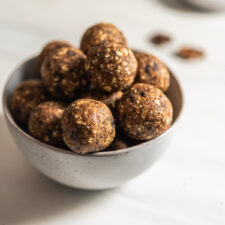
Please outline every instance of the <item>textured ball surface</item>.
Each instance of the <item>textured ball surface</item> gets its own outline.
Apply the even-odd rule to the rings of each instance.
[[[85,154],[91,152],[95,152],[100,151],[108,147],[113,140],[115,136],[115,129],[114,120],[111,112],[109,108],[102,102],[91,99],[80,99],[71,103],[66,109],[63,115],[61,124],[62,130],[63,139],[67,146],[72,150],[77,153]]]
[[[24,123],[28,120],[30,113],[34,107],[35,107],[42,102],[47,100],[47,94],[45,89],[41,80],[35,79],[32,79],[24,81],[14,90],[10,100],[10,105],[11,111],[15,119],[19,121]]]
[[[133,82],[135,78],[136,74],[137,66],[137,62],[135,58],[133,53],[127,46],[120,43],[104,42],[95,46],[90,50],[87,56],[87,60],[85,62],[85,69],[88,76],[91,82],[98,87],[104,91],[108,92],[112,92],[125,89],[129,87]]]
[[[64,47],[73,47],[68,42],[62,41],[52,41],[45,45],[40,54],[37,58],[37,63],[39,68],[40,68],[46,57],[50,55],[50,54],[56,50],[61,48]]]
[[[52,96],[54,98],[62,100],[66,99],[70,100],[74,98],[77,94],[77,92],[82,84],[82,80],[84,76],[84,62],[86,57],[80,50],[70,47],[62,47],[54,52],[46,58],[41,68],[41,74],[44,84]]]
[[[117,42],[126,43],[126,39],[122,33],[117,27],[112,24],[108,23],[99,23],[89,28],[84,34],[81,41],[81,49],[86,55],[90,49],[94,46],[98,44],[103,41],[108,41],[112,42],[117,41]]]
[[[119,119],[121,125],[127,135],[134,139],[139,140],[149,140],[158,136],[165,132],[171,125],[173,116],[173,109],[172,105],[170,101],[163,93],[163,92],[154,86],[147,84],[141,83],[137,83],[130,87],[124,94],[121,100],[118,105],[118,109]]]
[[[150,84],[155,86],[164,92],[167,90],[170,84],[170,74],[167,68],[159,59],[154,56],[153,55],[141,52],[134,52],[138,63],[137,73],[135,82],[140,83],[145,83]]]
[[[39,140],[51,145],[58,147],[63,147],[64,145],[62,138],[61,129],[61,120],[65,106],[64,104],[58,102],[52,101],[48,101],[40,104],[34,108],[30,115],[28,123],[28,128],[29,132],[31,135]]]

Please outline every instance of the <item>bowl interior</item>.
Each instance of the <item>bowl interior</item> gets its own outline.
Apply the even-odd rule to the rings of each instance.
[[[21,130],[21,129],[14,120],[11,113],[9,106],[10,97],[13,92],[18,85],[24,80],[34,78],[40,78],[40,75],[38,70],[36,66],[36,57],[32,57],[34,58],[29,59],[24,63],[18,67],[16,69],[9,78],[5,86],[3,96],[3,107],[5,114],[5,115],[10,122],[16,127],[19,132],[25,132]],[[171,79],[171,83],[169,88],[166,93],[166,94],[170,100],[173,106],[174,111],[173,118],[173,123],[171,127],[164,134],[168,132],[174,125],[177,121],[181,113],[183,104],[183,97],[181,88],[177,80],[172,72],[170,70]],[[108,151],[106,152],[90,153],[94,155],[100,155],[107,154],[111,153]],[[113,152],[117,152],[126,150],[127,149],[124,149],[115,151]],[[58,149],[58,148],[51,146],[51,149]],[[160,138],[162,135],[154,139],[153,139],[154,140]],[[152,140],[142,143],[144,144],[148,142],[151,142]],[[45,144],[40,142],[40,143],[45,145]],[[134,147],[128,147],[130,148],[128,149],[132,148]],[[143,144],[138,144],[141,145]]]

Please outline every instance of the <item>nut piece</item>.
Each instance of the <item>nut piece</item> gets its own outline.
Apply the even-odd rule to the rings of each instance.
[[[167,90],[170,84],[170,74],[167,68],[159,59],[154,56],[153,55],[142,52],[135,51],[134,53],[138,63],[138,66],[136,78],[135,82],[138,83],[144,83],[151,84],[162,90],[164,92]]]
[[[138,83],[133,85],[130,89],[125,92],[121,100],[118,105],[118,111],[120,123],[126,134],[132,138],[139,140],[149,140],[158,136],[165,132],[171,125],[172,121],[173,113],[173,109],[170,100],[157,88],[151,85],[142,83]]]
[[[38,68],[41,68],[41,66],[46,57],[50,55],[50,54],[56,50],[61,48],[64,47],[72,47],[72,45],[64,41],[52,41],[45,45],[39,56],[37,58],[37,62]]]
[[[111,112],[109,108],[102,102],[90,99],[80,99],[71,103],[66,109],[63,115],[61,124],[62,130],[63,139],[67,146],[72,150],[77,153],[85,154],[91,152],[95,152],[100,151],[108,147],[113,140],[115,136],[115,129],[114,120]]]
[[[169,36],[162,34],[157,34],[155,35],[151,38],[151,42],[156,45],[161,45],[167,43],[171,41],[171,38]]]
[[[96,90],[91,90],[87,92],[80,96],[82,98],[92,99],[100,101],[107,105],[112,110],[116,108],[117,103],[121,98],[123,94],[123,92],[122,91],[118,91],[111,93],[102,92],[101,90],[98,90],[94,89]]]
[[[50,55],[46,58],[42,65],[41,69],[41,73],[44,84],[53,97],[57,99],[61,99],[61,100],[65,98],[69,100],[74,98],[76,96],[76,92],[79,88],[81,84],[81,80],[83,79],[84,75],[84,63],[86,56],[79,50],[72,47],[63,47],[57,50],[56,50]]]
[[[137,66],[137,62],[132,51],[125,45],[118,43],[103,42],[98,45],[94,46],[89,52],[87,56],[87,60],[85,62],[85,69],[92,83],[104,91],[110,92],[127,89],[133,82],[135,78],[136,74]]]
[[[103,41],[115,41],[123,43],[126,43],[126,39],[122,33],[117,27],[112,24],[108,23],[99,23],[89,28],[84,34],[81,41],[81,49],[86,55],[88,52],[93,46],[98,44]]]
[[[57,102],[51,101],[47,101],[49,102],[44,102],[35,107],[31,113],[29,118],[28,125],[28,129],[30,134],[34,137],[48,144],[53,145],[57,147],[63,147],[64,145],[62,138],[61,129],[60,124],[61,126],[61,120],[65,106],[64,104]]]
[[[182,47],[184,48],[179,49],[176,54],[178,57],[189,60],[194,59],[200,58],[204,57],[204,52],[198,49],[191,48],[187,47]]]
[[[22,123],[26,123],[33,108],[35,107],[42,102],[47,100],[47,95],[45,89],[41,80],[35,79],[32,79],[24,81],[14,90],[10,100],[10,105],[11,111],[15,119]]]

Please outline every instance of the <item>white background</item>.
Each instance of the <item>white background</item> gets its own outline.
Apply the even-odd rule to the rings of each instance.
[[[122,30],[129,40],[129,45],[133,48],[141,49],[156,55],[166,62],[175,73],[182,83],[185,94],[185,111],[172,145],[163,158],[153,167],[143,175],[117,189],[98,192],[90,192],[70,189],[57,184],[49,180],[34,170],[15,146],[5,125],[1,107],[0,113],[0,225],[37,225],[81,225],[110,224],[192,225],[220,225],[225,224],[225,13],[213,13],[199,12],[181,4],[174,0],[113,0],[109,1],[97,0],[92,1],[54,0],[0,0],[0,90],[2,91],[5,82],[10,73],[21,61],[33,54],[37,54],[45,43],[53,39],[66,39],[78,47],[80,38],[86,28],[96,22],[107,21],[114,23]],[[187,62],[177,58],[173,54],[175,50],[184,44],[200,47],[205,50],[207,55],[205,59],[192,62]],[[163,31],[173,36],[173,43],[164,47],[155,47],[148,40],[150,35],[157,31]]]

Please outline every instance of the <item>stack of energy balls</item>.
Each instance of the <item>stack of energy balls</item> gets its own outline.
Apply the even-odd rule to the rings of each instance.
[[[69,43],[62,41],[53,41],[46,45],[36,60],[40,71],[41,79],[33,79],[22,82],[15,90],[12,95],[10,104],[12,113],[17,122],[26,126],[29,134],[43,142],[57,147],[68,148],[74,152],[84,154],[106,150],[116,150],[126,148],[136,141],[144,141],[152,139],[162,134],[171,126],[173,115],[173,108],[170,101],[163,92],[167,90],[170,84],[170,73],[164,64],[154,56],[146,53],[133,51],[128,47],[126,39],[120,30],[112,24],[106,23],[99,23],[89,28],[82,37],[80,49],[76,49]]]

